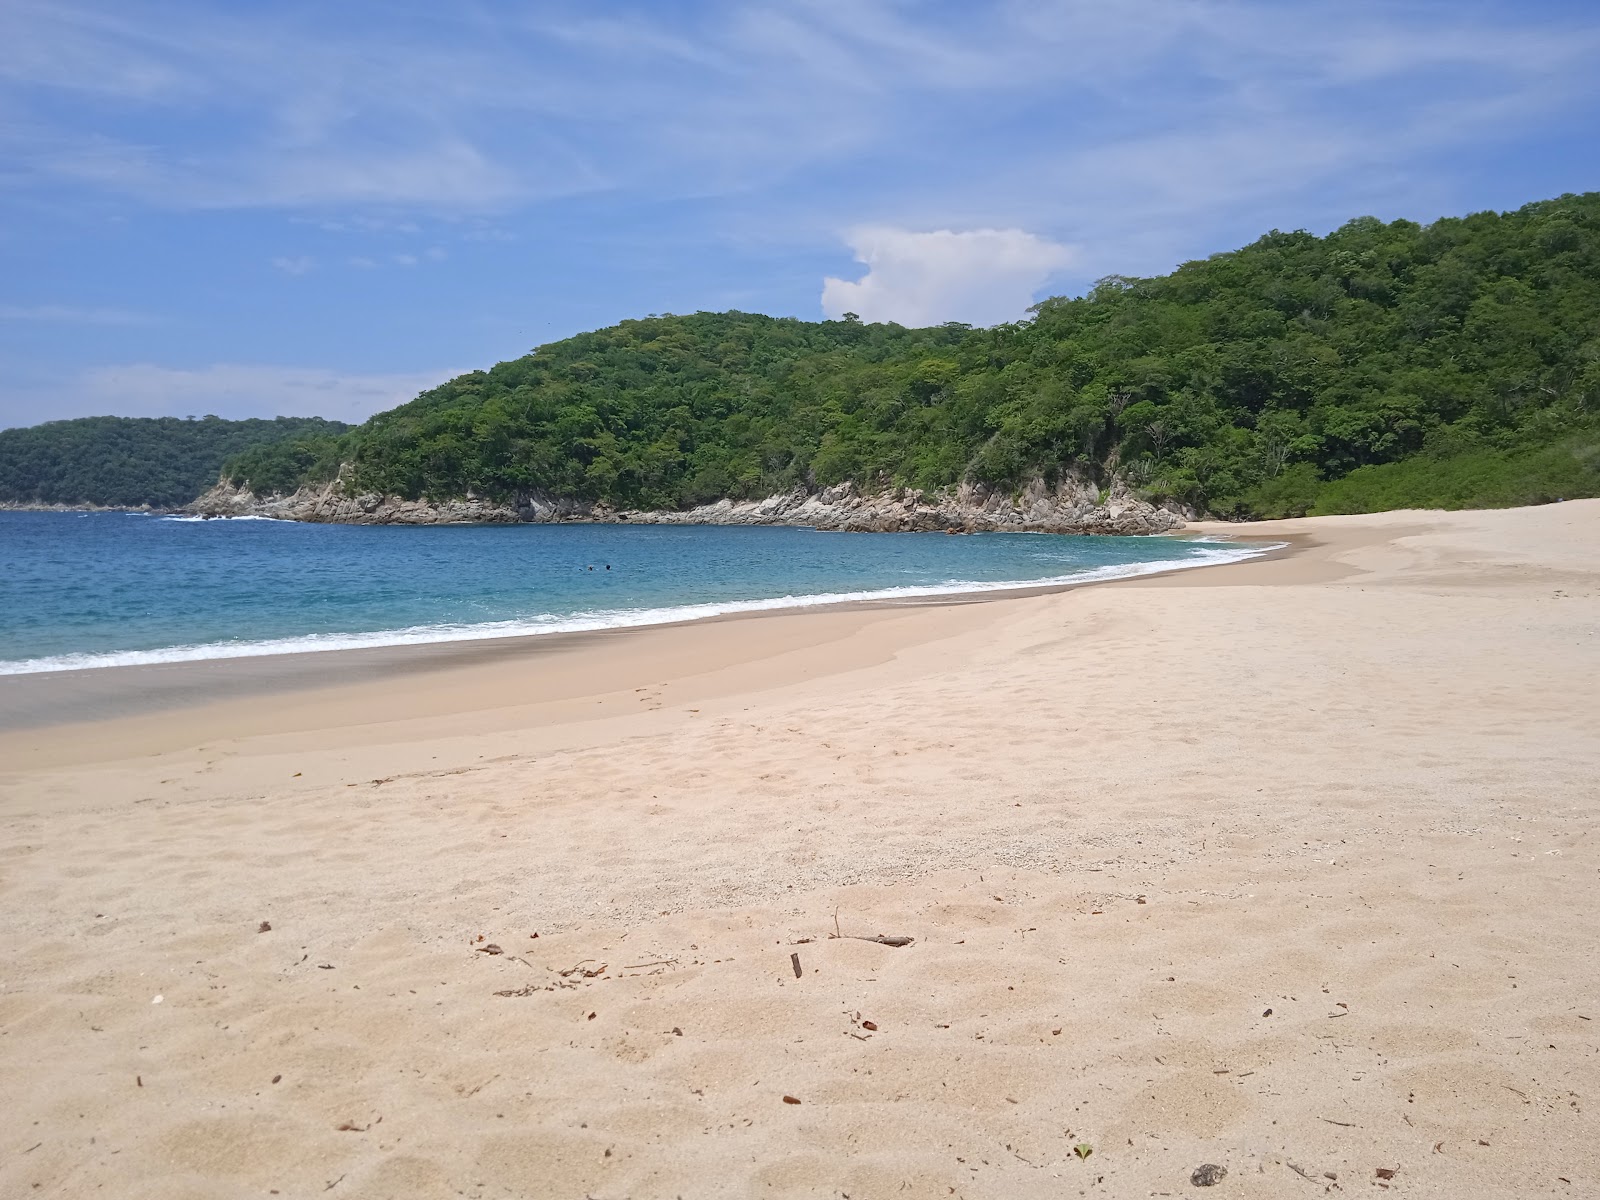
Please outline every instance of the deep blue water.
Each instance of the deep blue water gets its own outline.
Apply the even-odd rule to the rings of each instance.
[[[1247,557],[1255,551],[1224,544],[1167,538],[1072,537],[1028,534],[826,534],[804,529],[569,525],[363,527],[252,520],[204,520],[112,513],[0,513],[0,674],[358,646],[427,642],[646,624],[717,613],[850,599],[949,593],[1108,577]]]

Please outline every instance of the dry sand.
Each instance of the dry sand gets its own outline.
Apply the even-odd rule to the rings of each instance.
[[[203,706],[0,734],[0,1196],[161,1197],[1012,1197],[1198,1195],[1600,1196],[1600,500],[1530,510],[1321,519],[1227,532],[1305,536],[1291,557],[1061,593],[964,605],[786,614],[463,654],[286,690],[235,664],[238,696],[208,683]],[[1202,1162],[1229,1172],[1211,1193],[1190,1184]],[[914,936],[897,949],[847,935]]]

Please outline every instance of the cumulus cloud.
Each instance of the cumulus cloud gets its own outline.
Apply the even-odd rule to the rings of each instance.
[[[823,312],[834,320],[851,311],[868,321],[887,321],[913,327],[956,321],[977,325],[990,325],[1020,318],[1052,275],[1072,265],[1077,257],[1075,249],[1017,229],[944,230],[917,232],[887,227],[869,227],[853,231],[848,240],[857,260],[867,266],[867,273],[856,282],[828,276],[824,282],[821,300]]]
[[[0,399],[0,427],[90,415],[159,416],[216,415],[231,418],[290,416],[316,416],[354,422],[407,401],[459,371],[371,374],[344,373],[324,368],[234,364],[219,364],[189,369],[144,363],[91,368],[36,395],[20,389]]]

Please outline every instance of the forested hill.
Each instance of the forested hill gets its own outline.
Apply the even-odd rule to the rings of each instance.
[[[307,438],[325,442],[351,429],[344,423],[314,418],[224,420],[210,415],[202,419],[106,417],[54,421],[35,426],[0,431],[0,502],[175,507],[189,503],[216,481],[224,461],[254,447]]]
[[[1102,476],[1117,471],[1152,498],[1172,497],[1225,516],[1522,503],[1600,491],[1600,197],[1590,193],[1428,225],[1358,218],[1325,237],[1274,231],[1253,244],[1150,279],[1107,278],[1083,298],[1046,300],[1028,321],[981,330],[955,325],[913,330],[852,320],[814,323],[737,313],[655,317],[553,343],[517,360],[459,377],[337,439],[307,439],[252,451],[230,462],[229,476],[262,492],[331,477],[342,461],[348,489],[437,498],[534,490],[632,507],[667,508],[852,480],[867,490],[896,483],[928,488],[969,480],[1010,487],[1078,464]]]

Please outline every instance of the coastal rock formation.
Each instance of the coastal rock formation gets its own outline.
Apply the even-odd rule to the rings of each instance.
[[[39,512],[52,513],[113,512],[150,513],[171,511],[148,504],[133,505],[101,505],[90,502],[70,503],[0,500],[0,512]]]
[[[1087,476],[1069,474],[1052,488],[1037,478],[1016,494],[973,483],[931,492],[901,487],[865,495],[851,482],[819,490],[803,489],[749,501],[722,500],[686,511],[635,511],[529,492],[508,503],[476,497],[438,501],[405,499],[374,494],[349,496],[336,483],[283,496],[261,496],[222,482],[193,504],[190,511],[207,516],[257,515],[299,521],[365,524],[554,523],[567,522],[712,525],[789,525],[844,532],[964,532],[1009,531],[1130,535],[1165,533],[1184,526],[1181,514],[1134,497],[1119,478],[1104,492]]]
[[[435,525],[453,524],[514,523],[522,519],[517,508],[477,497],[441,501],[413,500],[370,493],[352,496],[345,493],[337,482],[317,488],[302,488],[291,494],[258,496],[250,490],[222,481],[188,507],[191,513],[211,517],[257,516],[314,523]]]
[[[1066,477],[1053,489],[1037,478],[1017,494],[972,484],[935,492],[899,488],[865,496],[850,482],[811,493],[803,489],[757,501],[721,501],[684,512],[618,514],[618,519],[632,523],[744,525],[797,525],[832,531],[865,532],[950,531],[1021,531],[1116,534],[1155,534],[1183,527],[1183,519],[1176,513],[1156,507],[1131,495],[1119,481],[1104,496],[1093,482],[1079,477]]]

